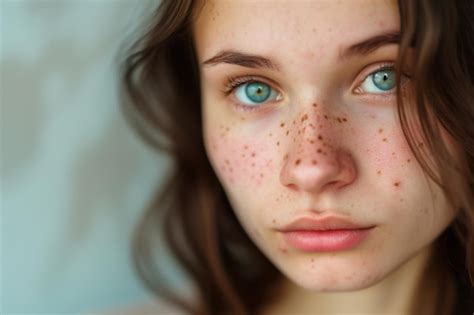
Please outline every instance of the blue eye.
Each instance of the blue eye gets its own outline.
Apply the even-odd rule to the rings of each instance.
[[[241,84],[235,88],[235,95],[239,102],[246,106],[254,107],[259,105],[263,103],[267,100],[272,97],[275,99],[278,97],[278,93],[271,88],[268,84],[262,82],[254,81]]]
[[[386,68],[387,69],[382,69],[372,73],[364,80],[361,86],[364,92],[380,94],[385,94],[383,93],[376,93],[378,92],[389,91],[396,87],[396,78],[394,69]]]

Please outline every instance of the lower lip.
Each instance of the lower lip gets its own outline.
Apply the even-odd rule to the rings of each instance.
[[[340,230],[315,231],[317,230],[306,230],[283,232],[284,239],[293,247],[300,250],[309,252],[320,251],[331,251],[348,250],[360,244],[368,235],[373,228],[373,227],[364,229]]]

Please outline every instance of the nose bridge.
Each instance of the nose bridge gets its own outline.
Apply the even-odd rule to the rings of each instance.
[[[291,130],[292,136],[292,140],[287,148],[288,150],[280,175],[280,179],[283,185],[297,189],[311,191],[319,191],[330,184],[338,187],[346,185],[354,180],[356,171],[354,162],[350,154],[342,146],[342,137],[344,133],[340,131],[348,121],[347,117],[332,115],[320,105],[313,103],[297,116],[293,121]]]
[[[293,127],[293,144],[289,149],[291,155],[300,160],[300,164],[303,160],[320,161],[321,163],[328,162],[334,159],[333,155],[335,147],[339,141],[338,138],[338,133],[332,124],[332,116],[320,106],[317,105],[317,103],[313,103],[311,109],[303,112],[299,114]]]

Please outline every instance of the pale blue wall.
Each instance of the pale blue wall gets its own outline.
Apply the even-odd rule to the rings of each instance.
[[[1,0],[1,52],[0,56],[1,76],[0,89],[1,105],[1,267],[2,313],[76,313],[90,310],[114,308],[132,303],[146,294],[130,267],[128,247],[131,230],[150,195],[154,185],[162,176],[166,162],[142,144],[125,123],[118,106],[116,53],[125,33],[143,17],[141,13],[144,7],[157,6],[155,1],[109,0]]]

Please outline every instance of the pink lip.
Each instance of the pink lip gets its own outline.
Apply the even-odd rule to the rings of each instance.
[[[279,230],[288,244],[293,247],[305,251],[335,251],[353,248],[359,244],[367,237],[374,226],[357,224],[353,222],[340,218],[334,217],[328,217],[318,220],[310,218],[302,218],[295,221]]]

